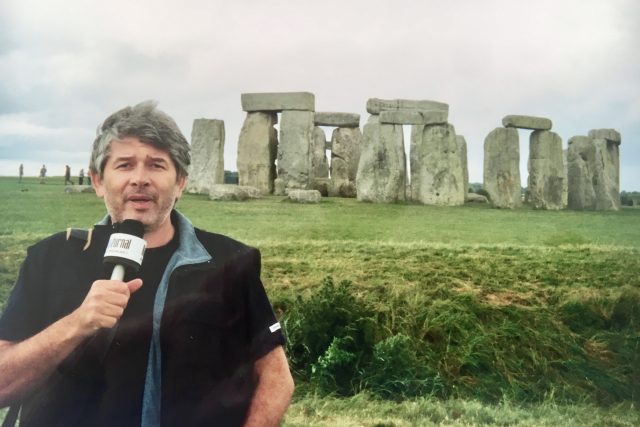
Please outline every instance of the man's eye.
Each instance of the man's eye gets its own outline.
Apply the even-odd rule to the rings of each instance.
[[[160,163],[156,163],[152,164],[152,166],[154,169],[163,169],[165,168],[164,164]]]
[[[121,164],[117,164],[116,167],[118,169],[124,169],[128,168],[130,164],[128,163],[119,163]]]

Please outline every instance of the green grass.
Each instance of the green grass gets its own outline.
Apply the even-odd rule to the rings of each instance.
[[[299,310],[322,299],[317,295],[326,276],[351,282],[346,298],[364,308],[374,321],[364,329],[366,350],[338,346],[329,351],[329,341],[320,346],[320,354],[302,354],[305,364],[294,365],[299,388],[285,425],[366,425],[371,426],[448,425],[639,425],[637,406],[640,389],[640,209],[629,208],[616,212],[500,210],[483,206],[437,207],[408,204],[384,205],[360,203],[352,199],[325,199],[318,205],[296,205],[276,196],[248,202],[211,202],[205,196],[185,195],[177,207],[199,227],[229,235],[260,248],[263,255],[263,280],[279,315],[289,324],[291,336],[309,339],[302,327],[310,328],[312,309]],[[87,228],[105,215],[102,201],[90,194],[63,194],[63,177],[53,177],[44,186],[31,179],[19,186],[14,178],[0,178],[0,262],[0,304],[6,299],[28,245],[47,235],[70,227]],[[366,388],[396,374],[396,385],[380,384],[388,390],[420,380],[425,371],[438,380],[428,396],[380,400],[380,390]],[[334,375],[351,375],[342,393],[355,396],[339,398],[324,395],[310,371],[314,362],[329,380],[342,381]],[[371,373],[387,344],[387,353],[400,349],[413,365],[402,371],[387,368]],[[359,357],[349,372],[338,358],[343,349]],[[321,315],[332,317],[331,304]]]

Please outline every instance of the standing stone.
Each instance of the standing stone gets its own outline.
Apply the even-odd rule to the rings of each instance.
[[[289,189],[308,189],[309,183],[311,166],[310,161],[310,153],[314,131],[314,113],[310,111],[286,111],[282,113],[280,128],[280,141],[278,147],[277,165],[278,177],[275,184],[275,195],[285,195]]]
[[[326,136],[323,130],[318,127],[314,127],[312,143],[312,148],[310,152],[311,157],[310,162],[311,166],[310,177],[311,180],[320,179],[325,179],[329,177],[329,167],[326,152]]]
[[[484,189],[489,193],[493,206],[501,208],[515,208],[521,206],[521,187],[519,167],[519,140],[517,128],[496,128],[484,140]]]
[[[404,138],[402,125],[380,124],[378,116],[372,114],[364,128],[362,149],[356,178],[357,196],[358,200],[363,201],[389,203],[406,200],[405,190],[406,184],[406,158],[404,148]]]
[[[464,174],[459,147],[454,128],[451,124],[425,126],[417,125],[412,127],[410,152],[411,176],[411,200],[427,204],[452,206],[464,204],[465,192]]]
[[[597,165],[596,170],[598,174],[597,185],[594,185],[596,194],[596,210],[620,210],[619,167],[619,146],[617,142],[612,142],[606,139],[594,139]]]
[[[528,168],[528,201],[536,209],[558,210],[566,207],[564,200],[565,176],[563,160],[562,140],[558,134],[550,131],[533,131],[530,137],[530,142]]]
[[[274,181],[276,177],[276,168],[275,163],[278,142],[277,137],[277,132],[274,126],[277,122],[277,114],[273,113],[254,112],[248,113],[239,135],[237,162],[239,185],[258,188],[264,194],[271,194],[274,190]]]
[[[458,149],[460,157],[463,170],[463,178],[465,197],[465,201],[468,195],[469,187],[469,178],[468,165],[467,148],[467,144],[464,136],[460,135],[456,135],[458,145]]]
[[[594,177],[597,181],[596,166],[596,148],[593,139],[586,136],[574,136],[569,140],[567,152],[568,196],[568,207],[577,210],[596,210],[596,193],[593,183]]]
[[[570,139],[568,151],[568,203],[570,208],[580,210],[620,210],[619,189],[619,160],[618,143],[605,139],[598,139],[582,136],[577,136]]]
[[[356,180],[361,150],[362,138],[362,134],[359,128],[336,128],[333,132],[331,142],[332,147],[331,156],[331,183],[329,195],[333,197],[356,197]]]
[[[589,131],[589,137],[595,139],[604,139],[608,141],[620,144],[621,142],[621,136],[619,132],[614,129],[593,129]]]
[[[224,124],[223,120],[207,119],[202,118],[194,120],[191,137],[191,144],[192,160],[189,170],[189,178],[187,188],[187,192],[192,193],[202,193],[207,194],[212,186],[216,184],[222,184],[224,181],[224,143],[225,135]]]

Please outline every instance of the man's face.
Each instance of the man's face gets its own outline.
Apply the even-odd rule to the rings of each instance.
[[[185,177],[177,178],[177,171],[168,152],[157,148],[134,137],[129,137],[112,141],[110,155],[105,165],[102,178],[92,174],[92,182],[98,196],[104,198],[105,204],[113,222],[120,222],[126,219],[134,219],[142,222],[145,226],[145,233],[172,231],[169,216],[176,199],[180,197],[185,186],[186,181]]]

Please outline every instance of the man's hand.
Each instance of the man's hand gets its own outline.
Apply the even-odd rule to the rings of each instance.
[[[74,311],[32,337],[20,342],[0,341],[0,407],[9,405],[41,384],[63,359],[69,355],[81,342],[101,328],[112,328],[121,317],[132,293],[136,292],[142,285],[142,279],[135,279],[129,282],[106,280],[99,280],[93,283],[82,304]]]
[[[92,285],[82,304],[71,315],[77,322],[78,331],[83,336],[89,336],[96,332],[99,328],[111,328],[115,326],[118,321],[122,316],[131,295],[139,289],[142,285],[142,279],[135,279],[128,282],[117,281],[113,280],[97,280]]]

